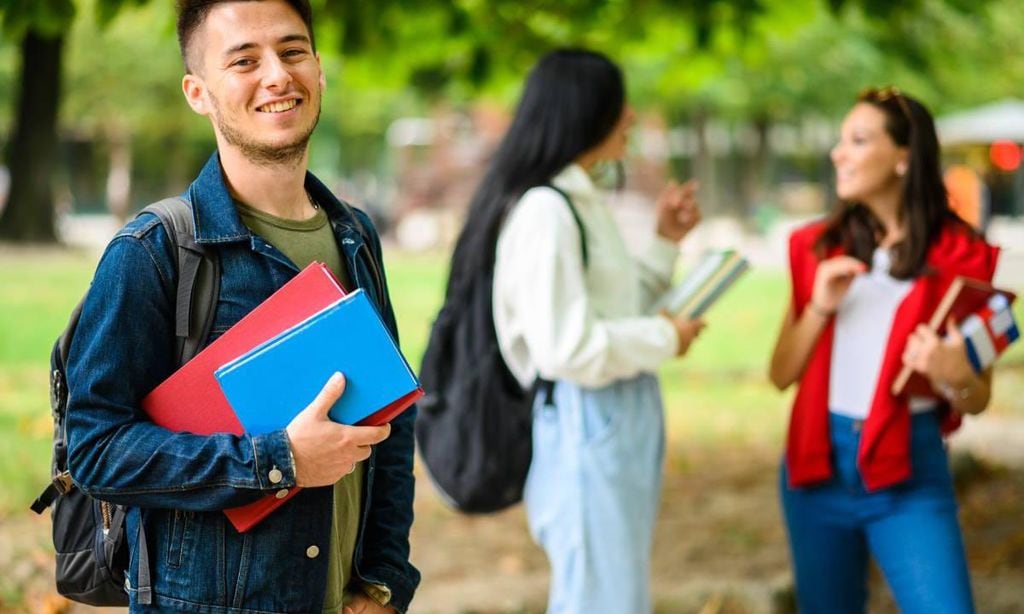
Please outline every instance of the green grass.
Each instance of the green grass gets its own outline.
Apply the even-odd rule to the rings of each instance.
[[[670,435],[677,446],[711,446],[719,444],[777,446],[785,429],[790,393],[778,393],[766,380],[767,363],[787,299],[787,282],[782,271],[752,271],[707,316],[708,327],[685,358],[668,363],[661,371]],[[51,426],[48,403],[47,380],[50,348],[88,284],[98,256],[76,251],[0,250],[0,450],[0,473],[8,480],[0,494],[0,516],[23,512],[48,479]],[[433,317],[441,303],[448,256],[441,253],[414,254],[388,251],[385,262],[397,315],[403,348],[413,365],[419,366]],[[1024,343],[1019,343],[1000,361],[992,412],[1024,416]],[[1018,321],[1024,322],[1024,301],[1017,301]]]

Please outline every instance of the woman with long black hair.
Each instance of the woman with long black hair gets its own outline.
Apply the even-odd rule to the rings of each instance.
[[[665,361],[685,352],[702,327],[702,322],[653,313],[653,305],[669,286],[679,242],[700,220],[694,184],[668,184],[657,199],[657,235],[639,262],[630,257],[604,193],[590,175],[601,162],[617,162],[623,157],[634,113],[627,104],[621,70],[601,54],[580,50],[560,50],[545,55],[531,71],[512,122],[476,192],[452,264],[493,270],[493,317],[501,354],[515,378],[527,389],[539,378],[555,382],[552,399],[539,394],[534,405],[533,458],[524,494],[531,531],[548,556],[552,570],[548,611],[557,613],[648,612],[651,608],[648,584],[650,549],[660,487],[663,452],[663,410],[654,371]],[[475,279],[472,273],[453,270],[452,279]]]
[[[846,117],[832,153],[839,206],[829,218],[800,228],[790,236],[791,302],[772,357],[769,376],[780,390],[799,382],[791,414],[785,460],[781,472],[781,491],[796,579],[799,607],[802,612],[864,612],[866,605],[868,556],[875,558],[903,612],[970,612],[974,608],[943,436],[959,425],[961,414],[983,412],[990,398],[991,372],[974,373],[955,322],[948,322],[942,339],[924,325],[957,274],[988,281],[995,271],[998,253],[950,210],[940,174],[938,142],[931,114],[917,100],[892,88],[865,90]],[[929,379],[933,392],[923,396],[893,396],[892,383],[905,364]]]

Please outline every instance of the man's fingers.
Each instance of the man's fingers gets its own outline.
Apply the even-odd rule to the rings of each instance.
[[[344,391],[346,383],[343,374],[336,372],[330,378],[307,409],[312,409],[315,413],[324,419],[327,419],[328,412],[336,401],[340,398]]]
[[[389,437],[391,428],[390,424],[378,426],[357,426],[349,427],[351,430],[351,441],[356,444],[362,446],[374,445],[383,441]]]

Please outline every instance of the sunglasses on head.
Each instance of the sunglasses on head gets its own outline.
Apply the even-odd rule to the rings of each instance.
[[[910,108],[906,98],[898,88],[892,85],[879,88],[872,87],[862,90],[858,96],[858,100],[870,102],[874,102],[883,103],[892,100],[896,101],[904,117],[907,121],[912,123],[912,116]]]

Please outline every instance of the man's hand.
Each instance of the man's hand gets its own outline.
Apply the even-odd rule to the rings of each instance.
[[[656,204],[657,233],[662,237],[675,243],[681,240],[701,221],[701,211],[696,196],[698,184],[694,179],[681,184],[669,182],[658,196]]]
[[[312,487],[332,485],[346,475],[354,471],[356,464],[368,458],[371,452],[371,446],[385,440],[390,434],[390,425],[376,426],[349,426],[335,423],[328,418],[328,411],[345,390],[345,379],[340,373],[335,373],[310,405],[296,415],[286,429],[294,459],[297,487]]]
[[[343,614],[395,614],[395,609],[391,607],[383,607],[379,605],[367,596],[362,594],[357,594],[348,605],[344,606]]]

